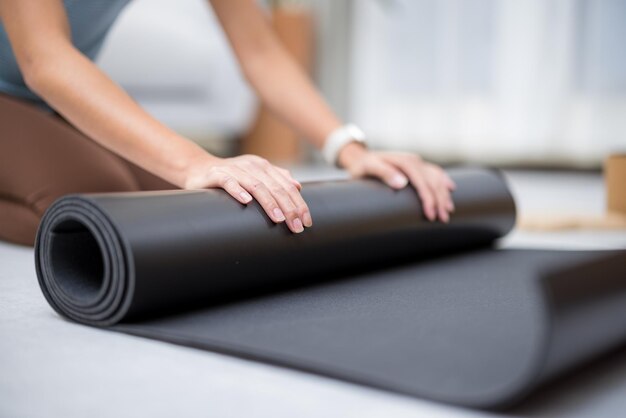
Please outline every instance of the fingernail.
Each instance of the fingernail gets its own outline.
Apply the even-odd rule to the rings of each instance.
[[[408,179],[404,176],[400,175],[395,175],[391,180],[391,182],[394,187],[401,188],[405,187],[408,183]]]
[[[252,197],[249,193],[245,192],[241,192],[240,195],[240,196],[245,203],[249,203],[252,199]]]
[[[443,211],[441,214],[441,218],[444,223],[448,223],[449,221],[449,217],[447,213],[448,212]]]
[[[277,221],[281,222],[285,220],[285,217],[283,213],[279,208],[275,208],[273,211],[274,216]]]
[[[451,201],[447,206],[449,211],[452,212],[454,212],[455,208],[454,204]]]
[[[312,218],[309,212],[305,212],[303,216],[303,220],[304,226],[309,227],[311,227],[313,223],[312,220]]]
[[[300,219],[296,218],[293,222],[293,226],[294,232],[299,233],[303,231],[304,229],[304,228]]]

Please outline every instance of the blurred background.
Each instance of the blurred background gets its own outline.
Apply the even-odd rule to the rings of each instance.
[[[262,2],[280,38],[312,76],[332,106],[343,119],[362,126],[374,147],[415,151],[439,163],[469,162],[509,167],[599,168],[607,153],[626,152],[626,0],[289,0]],[[291,131],[277,121],[257,101],[240,74],[226,40],[206,0],[134,0],[113,28],[98,63],[153,115],[171,127],[221,156],[250,151],[281,163],[297,165],[319,161],[319,156]]]

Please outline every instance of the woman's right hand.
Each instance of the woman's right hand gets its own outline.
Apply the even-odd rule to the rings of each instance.
[[[290,230],[295,233],[300,233],[307,227],[312,226],[312,219],[308,207],[300,193],[302,187],[300,183],[292,177],[288,170],[275,166],[259,156],[251,155],[246,155],[230,158],[219,158],[207,155],[199,161],[193,164],[188,169],[184,189],[222,188],[238,201],[243,204],[247,204],[256,199],[273,222],[278,223],[285,222]]]

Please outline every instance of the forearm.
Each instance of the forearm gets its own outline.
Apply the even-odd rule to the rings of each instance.
[[[327,136],[342,123],[328,106],[307,75],[282,45],[256,2],[252,0],[210,0],[234,50],[244,74],[263,102],[280,118],[319,148],[321,148]]]
[[[310,141],[320,150],[327,136],[342,123],[323,98],[307,75],[285,49],[277,45],[246,59],[243,65],[244,72],[261,99],[271,111]]]
[[[186,169],[196,160],[211,157],[196,144],[180,136],[150,116],[118,86],[70,44],[61,41],[49,47],[55,54],[41,54],[33,58],[25,72],[26,80],[29,86],[56,110],[81,131],[106,148],[180,187],[185,187],[186,177]]]

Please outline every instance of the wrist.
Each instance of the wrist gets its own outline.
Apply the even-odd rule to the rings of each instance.
[[[210,168],[216,165],[220,160],[222,159],[206,152],[202,152],[201,154],[193,157],[187,164],[183,172],[183,183],[180,188],[187,189],[195,189],[202,188],[206,182],[206,178]]]
[[[368,151],[363,143],[354,141],[347,144],[340,149],[337,160],[337,165],[341,168],[348,168],[354,164],[357,161],[363,158],[363,157]]]
[[[353,143],[359,144],[361,148],[366,148],[366,137],[362,130],[353,124],[347,124],[337,128],[328,135],[322,147],[322,153],[327,163],[335,166],[342,167],[339,157],[346,146]],[[356,150],[357,148],[350,146],[348,150]],[[352,151],[347,154],[352,155]]]

